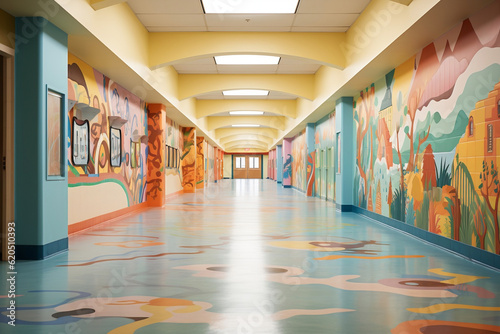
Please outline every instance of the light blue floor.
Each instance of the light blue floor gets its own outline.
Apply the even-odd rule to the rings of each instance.
[[[424,243],[355,214],[336,212],[334,204],[304,195],[268,180],[225,180],[194,195],[183,195],[171,201],[162,209],[152,209],[98,226],[70,238],[70,251],[39,262],[18,262],[16,328],[8,326],[5,308],[10,300],[1,292],[0,304],[3,309],[0,326],[0,333],[190,333],[265,334],[334,333],[500,333],[500,273]],[[1,280],[0,289],[7,291],[7,281]],[[9,270],[4,262],[0,268],[4,273]]]

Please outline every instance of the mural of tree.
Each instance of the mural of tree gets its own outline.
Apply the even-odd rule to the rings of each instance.
[[[432,147],[429,143],[424,151],[423,163],[422,172],[422,182],[425,190],[429,190],[436,186],[436,166]]]
[[[373,83],[370,88],[360,92],[361,100],[361,105],[359,109],[357,133],[357,151],[356,160],[358,168],[360,175],[363,180],[364,184],[364,192],[365,200],[368,195],[368,175],[367,175],[370,170],[366,171],[362,163],[362,144],[364,139],[370,128],[370,121],[374,114],[375,104],[374,105],[375,87]],[[369,160],[372,160],[371,156]]]
[[[414,152],[415,128],[415,122],[416,116],[418,109],[417,109],[421,101],[423,93],[422,89],[418,89],[414,95],[409,99],[408,103],[408,107],[404,109],[405,113],[405,116],[408,116],[410,120],[410,124],[405,127],[404,131],[406,135],[409,140],[410,146],[409,159],[408,164],[406,170],[410,172],[415,170],[416,156],[420,150],[421,145],[428,139],[430,133],[430,129],[431,125],[429,123],[428,129],[422,134],[418,134],[418,143],[416,152]]]
[[[482,208],[478,205],[476,212],[474,214],[474,222],[476,233],[478,237],[480,246],[481,249],[485,249],[485,241],[486,235],[488,231],[488,225],[484,214]]]
[[[495,253],[500,255],[500,228],[498,218],[498,208],[500,196],[500,190],[498,176],[498,172],[495,166],[493,161],[491,161],[491,165],[489,166],[487,161],[483,161],[483,171],[480,175],[481,182],[478,188],[479,188],[481,194],[485,200],[487,207],[493,216],[494,222],[494,233]]]

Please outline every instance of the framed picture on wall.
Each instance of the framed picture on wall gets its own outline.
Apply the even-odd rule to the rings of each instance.
[[[63,142],[62,140],[64,132],[63,128],[64,124],[62,120],[62,110],[64,110],[64,95],[51,90],[47,88],[47,107],[46,111],[47,127],[46,143],[47,145],[47,179],[60,179],[65,176]]]
[[[90,146],[89,129],[90,129],[88,120],[83,121],[73,116],[72,129],[72,146],[72,152],[71,156],[72,158],[72,162],[74,166],[87,166],[89,162],[90,149],[89,146]]]
[[[110,127],[110,146],[111,158],[110,162],[112,167],[120,167],[121,165],[122,156],[121,147],[121,130],[116,128]]]

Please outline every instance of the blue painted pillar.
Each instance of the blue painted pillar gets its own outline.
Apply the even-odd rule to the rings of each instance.
[[[277,183],[280,184],[282,183],[283,179],[283,163],[282,146],[280,145],[279,144],[276,148],[276,152],[277,172]]]
[[[336,128],[337,144],[335,161],[336,171],[336,199],[337,207],[342,211],[352,211],[353,199],[354,177],[355,155],[355,136],[353,116],[353,97],[343,97],[336,101]],[[339,161],[339,148],[340,150],[340,163]],[[340,174],[339,171],[339,162],[340,164]]]
[[[39,17],[17,17],[16,22],[16,38],[15,71],[15,204],[16,230],[16,254],[18,259],[42,259],[50,255],[68,249],[68,200],[67,157],[68,142],[67,125],[67,77],[68,59],[67,34],[43,18]],[[61,107],[60,125],[48,130],[49,125],[57,124],[57,117],[47,117],[47,110],[54,98],[49,96],[49,90],[61,96],[60,102],[52,104]],[[61,130],[59,137],[53,136],[59,132],[53,129]]]
[[[306,126],[306,145],[307,149],[306,162],[305,160],[306,166],[306,196],[315,196],[315,167],[316,169],[315,163],[316,159],[315,152],[315,123],[308,123]]]

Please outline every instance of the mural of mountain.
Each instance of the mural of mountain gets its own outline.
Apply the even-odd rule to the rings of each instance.
[[[450,152],[458,143],[463,134],[468,123],[469,112],[474,108],[476,102],[487,97],[488,92],[494,87],[495,83],[494,78],[500,78],[500,64],[492,64],[479,72],[472,72],[468,74],[463,89],[461,82],[457,82],[456,90],[449,99],[446,99],[439,102],[433,100],[430,106],[422,109],[422,114],[427,115],[423,118],[418,120],[415,131],[417,134],[424,133],[431,122],[430,134],[427,142],[432,144],[433,152]],[[409,141],[405,138],[401,152],[403,158],[407,159],[409,152],[410,145]],[[437,111],[443,118],[439,121],[439,125],[434,122],[430,117]],[[487,54],[497,54],[490,50]],[[476,88],[485,86],[478,92]],[[453,107],[449,113],[443,112]],[[418,143],[414,142],[414,149],[416,149]],[[467,72],[474,69],[469,68]]]
[[[419,107],[419,109],[427,106],[432,101],[438,101],[449,98],[451,95],[457,78],[467,69],[468,63],[465,59],[459,61],[454,57],[447,57],[442,63],[439,69],[429,83],[422,98],[422,102]]]
[[[453,53],[454,57],[459,60],[466,59],[468,63],[474,56],[483,46],[480,41],[469,19],[468,19],[463,22],[462,28],[456,43]]]
[[[435,47],[434,43],[431,43],[422,50],[420,55],[417,59],[418,64],[416,67],[416,71],[415,75],[413,79],[412,86],[409,95],[410,100],[417,97],[422,95],[428,83],[432,78],[439,68],[440,64]],[[416,102],[420,105],[419,101]]]
[[[450,97],[452,92],[453,87],[458,77],[465,72],[470,62],[478,51],[483,47],[469,19],[463,22],[456,44],[452,52],[449,41],[447,41],[441,64],[440,63],[439,68],[428,83],[419,105],[419,109],[428,105],[432,100],[439,101]],[[429,57],[431,56],[429,51]]]

